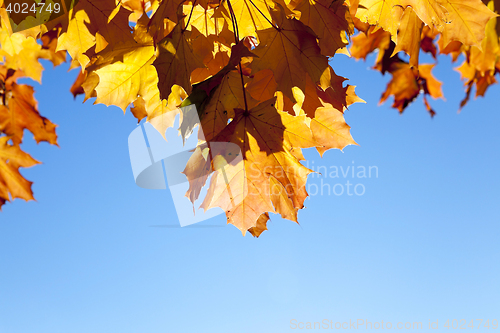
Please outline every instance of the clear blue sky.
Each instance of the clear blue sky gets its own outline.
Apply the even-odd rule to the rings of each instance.
[[[22,171],[33,184],[36,202],[15,201],[4,206],[0,216],[0,333],[119,333],[194,332],[236,333],[312,331],[292,329],[291,320],[298,322],[366,320],[373,322],[422,322],[427,329],[429,320],[439,320],[439,329],[431,332],[449,332],[442,326],[449,319],[500,319],[500,186],[499,85],[491,87],[486,99],[471,101],[459,115],[456,110],[464,92],[457,72],[452,71],[448,58],[440,58],[436,76],[445,82],[443,88],[447,101],[432,101],[438,115],[431,120],[419,99],[401,116],[387,104],[376,106],[388,78],[367,69],[374,61],[358,62],[339,55],[332,63],[338,74],[348,77],[366,103],[353,105],[345,116],[358,146],[349,146],[342,152],[329,150],[322,159],[314,150],[305,154],[316,166],[377,166],[379,176],[365,179],[355,177],[323,178],[323,184],[363,184],[364,195],[317,195],[305,201],[307,208],[299,213],[300,226],[273,215],[268,231],[259,238],[245,237],[233,226],[210,228],[169,228],[160,226],[177,224],[170,192],[141,189],[134,184],[126,139],[137,123],[128,111],[124,116],[118,108],[75,101],[68,90],[77,73],[65,65],[53,70],[47,63],[42,86],[34,85],[42,114],[57,123],[60,149],[43,143],[38,146],[29,138],[22,146],[44,164]],[[225,216],[218,216],[205,224],[224,224]],[[313,177],[309,183],[321,185],[321,178]],[[482,328],[475,332],[496,332]]]

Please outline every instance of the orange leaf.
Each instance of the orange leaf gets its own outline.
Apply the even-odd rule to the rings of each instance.
[[[11,138],[4,136],[0,138],[0,208],[5,201],[10,201],[10,196],[12,199],[17,198],[27,200],[34,200],[33,194],[31,188],[32,183],[24,178],[19,172],[19,167],[29,167],[39,163],[28,154],[24,152],[16,145],[9,145],[7,141]]]

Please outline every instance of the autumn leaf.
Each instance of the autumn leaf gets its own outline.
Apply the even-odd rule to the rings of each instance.
[[[0,32],[0,46],[1,44],[0,55],[5,57],[4,65],[15,70],[22,70],[25,75],[41,83],[43,67],[38,60],[41,56],[42,46],[38,44],[34,38],[30,37],[26,37],[20,33],[15,33],[11,34],[6,30],[2,29]]]
[[[277,88],[277,84],[275,80],[273,71],[268,69],[264,69],[254,74],[252,79],[246,87],[246,91],[250,94],[250,96],[256,100],[260,101],[264,101],[272,98]],[[241,106],[238,107],[241,108]]]
[[[96,39],[90,32],[87,26],[90,21],[88,14],[85,11],[81,10],[76,12],[68,26],[67,32],[65,32],[59,37],[56,51],[67,50],[71,57],[79,62],[82,68],[85,68],[90,61],[89,57],[84,53],[88,50],[96,43]]]
[[[374,26],[378,26],[382,28],[393,36],[393,40],[397,40],[397,32],[404,9],[404,7],[398,0],[359,0],[359,5],[357,9],[356,16],[358,18],[363,22],[367,23]]]
[[[392,55],[393,56],[401,51],[405,51],[410,57],[410,65],[418,69],[420,47],[422,30],[424,25],[411,7],[407,7],[404,11],[402,15],[397,35],[397,43]]]
[[[500,55],[499,36],[496,29],[497,21],[497,17],[488,22],[486,29],[486,36],[481,45],[481,50],[475,47],[464,48],[467,56],[462,65],[456,68],[460,73],[463,80],[465,80],[466,90],[466,95],[460,104],[460,109],[466,105],[470,97],[471,91],[474,86],[476,87],[476,97],[484,95],[489,86],[496,83],[495,74],[500,72]],[[493,1],[490,1],[488,6],[492,11],[495,9]]]
[[[46,141],[57,146],[57,137],[55,131],[55,125],[38,112],[37,105],[33,95],[34,91],[32,87],[27,85],[20,85],[16,83],[18,78],[23,77],[23,73],[0,65],[0,207],[6,202],[17,197],[26,200],[34,200],[30,181],[26,180],[19,172],[19,167],[30,167],[39,163],[28,154],[20,149],[19,145],[23,139],[25,128],[31,132],[37,142]]]
[[[192,31],[183,30],[179,24],[178,24],[171,33],[160,42],[159,47],[159,55],[153,64],[158,74],[160,95],[162,99],[167,98],[171,91],[171,88],[175,83],[182,87],[187,93],[191,93],[191,72],[195,69],[204,66],[200,59],[194,54],[189,42],[189,36]]]
[[[322,54],[328,56],[334,56],[337,51],[344,48],[348,43],[347,35],[350,28],[348,23],[345,18],[346,14],[348,10],[347,6],[338,6],[337,11],[331,8],[332,1],[322,0],[300,0],[293,9],[300,12],[300,21],[311,28],[318,37],[320,49]]]
[[[12,199],[18,198],[26,200],[34,200],[33,194],[31,188],[32,182],[28,181],[20,174],[19,169],[21,167],[30,167],[39,163],[28,154],[21,150],[18,145],[10,145],[8,142],[11,138],[4,136],[0,138],[0,210],[3,203]]]
[[[485,35],[485,27],[489,20],[497,15],[486,7],[480,0],[400,0],[404,6],[411,6],[421,20],[427,25],[435,28],[442,33],[445,47],[452,41],[459,41],[466,45],[475,46],[480,47],[482,41]]]
[[[264,213],[259,217],[255,226],[247,230],[255,237],[259,237],[265,230],[269,230],[267,228],[267,222],[268,222],[270,218],[268,213]]]
[[[151,112],[161,104],[161,101],[158,89],[158,77],[155,69],[153,65],[155,58],[155,49],[152,38],[146,33],[146,27],[149,20],[145,15],[137,23],[135,27],[132,41],[122,42],[115,45],[111,44],[99,54],[99,61],[90,66],[86,69],[90,71],[86,81],[92,80],[93,84],[89,86],[85,90],[87,95],[92,94],[87,91],[95,88],[96,96],[96,103],[102,103],[106,105],[115,105],[125,111],[128,106],[141,96],[146,103],[146,111]]]
[[[255,55],[246,47],[244,39],[231,48],[231,55],[226,65],[214,75],[202,82],[193,85],[193,92],[179,105],[182,107],[195,104],[197,112],[197,117],[184,117],[180,128],[182,137],[185,139],[190,133],[199,120],[202,121],[202,127],[206,131],[205,135],[207,140],[213,137],[214,133],[218,133],[217,128],[222,128],[227,125],[228,118],[218,113],[223,112],[225,114],[232,113],[232,108],[237,107],[244,107],[243,100],[247,98],[247,106],[251,107],[254,105],[250,97],[243,96],[243,92],[242,88],[240,75],[234,73],[235,69],[239,68],[242,59],[246,57],[252,57]],[[211,122],[213,119],[213,123],[207,124],[206,121]],[[227,80],[231,77],[231,83]],[[199,135],[204,135],[200,131]],[[223,123],[219,124],[222,119]],[[204,140],[205,138],[199,137]]]
[[[213,172],[207,195],[201,206],[205,210],[214,207],[220,207],[226,211],[228,222],[235,225],[244,233],[250,228],[255,226],[259,217],[266,212],[276,212],[296,222],[296,210],[302,208],[307,194],[305,187],[307,176],[311,171],[302,165],[299,161],[290,151],[292,147],[304,148],[316,146],[311,131],[305,121],[305,116],[296,117],[284,112],[277,111],[274,106],[276,99],[274,98],[259,104],[248,111],[241,109],[234,109],[235,117],[211,142],[225,142],[232,143],[238,146],[243,154],[243,165],[239,167],[245,171],[243,178],[241,172],[237,173],[238,167],[226,168],[225,175],[220,169]],[[188,167],[202,164],[200,155],[194,155],[188,163]],[[193,178],[187,175],[193,192],[192,183]],[[228,190],[227,181],[231,184],[232,194]]]
[[[156,72],[152,64],[154,60],[154,46],[142,45],[123,56],[123,60],[96,70],[96,73],[99,77],[99,83],[95,89],[97,93],[97,97],[96,102],[108,105],[115,105],[124,110],[140,96],[145,97],[149,94],[150,87],[156,87],[157,81]]]
[[[205,8],[198,4],[193,7],[192,5],[188,5],[184,6],[184,16],[185,23],[189,31],[193,27],[202,34],[207,37],[211,35],[215,35],[216,36],[220,34],[223,28],[224,24],[224,18],[216,15],[215,11],[216,11],[215,7],[211,7]],[[190,26],[187,25],[189,21]]]
[[[22,143],[24,130],[27,129],[34,134],[34,139],[38,142],[45,141],[51,144],[57,144],[57,136],[55,132],[56,125],[46,118],[41,116],[37,109],[37,103],[34,98],[34,91],[32,87],[27,85],[20,85],[13,83],[5,88],[10,92],[5,94],[3,99],[5,104],[0,105],[0,130],[4,133],[10,136],[15,145]]]
[[[350,105],[361,101],[345,77],[337,75],[328,60],[338,53],[347,53],[346,46],[351,41],[350,54],[357,60],[376,52],[374,69],[391,76],[380,103],[394,97],[393,106],[401,112],[422,94],[424,106],[431,115],[435,114],[428,97],[443,98],[441,83],[431,74],[435,64],[419,64],[420,51],[431,53],[435,60],[439,54],[450,54],[454,61],[464,54],[464,63],[458,68],[466,84],[466,102],[474,90],[479,97],[495,82],[500,69],[499,31],[493,1],[486,6],[479,0],[351,0],[347,1],[313,0],[205,0],[193,1],[171,0],[156,1],[132,0],[80,0],[74,8],[51,22],[14,33],[13,29],[27,27],[32,21],[11,26],[6,8],[0,9],[0,205],[16,197],[32,200],[31,183],[23,178],[18,169],[37,163],[19,148],[25,128],[33,133],[35,140],[57,144],[55,125],[39,114],[31,86],[16,84],[16,78],[26,76],[40,82],[43,68],[40,59],[47,59],[56,66],[64,62],[67,54],[71,57],[70,69],[79,68],[79,74],[70,90],[74,96],[85,94],[84,101],[95,97],[95,102],[130,110],[136,120],[146,119],[164,136],[178,115],[181,120],[179,131],[184,140],[199,125],[198,147],[194,149],[184,172],[190,182],[186,196],[194,203],[205,186],[208,192],[200,206],[205,209],[220,207],[225,211],[229,223],[257,237],[266,230],[271,212],[295,222],[307,196],[305,185],[310,171],[300,163],[304,160],[303,149],[316,148],[322,156],[328,149],[340,149],[356,144],[343,117]],[[351,38],[355,26],[361,32]],[[241,152],[241,159],[233,158]]]
[[[106,43],[114,43],[125,42],[133,40],[129,23],[129,16],[131,12],[120,6],[118,13],[113,13],[117,6],[114,0],[102,0],[98,1],[84,0],[79,0],[77,5],[70,11],[74,14],[68,24],[67,31],[63,32],[59,38],[56,51],[67,50],[71,57],[79,62],[83,69],[90,61],[90,57],[85,53],[94,46],[98,41],[97,34],[103,38]],[[113,16],[110,20],[111,14]]]
[[[232,15],[234,15],[237,23],[237,31],[241,38],[250,36],[257,37],[257,31],[266,29],[272,26],[269,21],[271,17],[270,8],[274,4],[271,2],[266,2],[266,0],[235,0],[229,1],[225,0],[221,9],[221,10],[230,30],[234,32],[236,28],[233,26]]]
[[[394,95],[394,102],[392,106],[402,112],[413,100],[417,98],[422,91],[424,95],[424,103],[432,117],[435,113],[429,105],[425,96],[429,95],[434,98],[438,98],[442,97],[441,88],[441,83],[434,78],[431,73],[431,70],[434,65],[419,65],[419,72],[416,72],[409,64],[399,61],[392,64],[389,71],[393,76],[381,98],[379,103],[383,103],[389,96]]]
[[[322,55],[314,34],[312,30],[298,20],[286,18],[282,9],[271,10],[273,18],[277,23],[278,28],[275,27],[258,31],[258,34],[261,42],[253,51],[258,57],[252,62],[252,70],[255,72],[265,69],[273,70],[275,80],[277,84],[277,89],[282,92],[293,101],[295,100],[293,93],[293,88],[297,87],[303,91],[305,90],[306,75],[308,74],[314,82],[318,84],[324,89],[328,88],[331,84],[331,79],[327,57]]]
[[[54,67],[59,65],[65,62],[67,53],[64,51],[56,51],[58,39],[58,29],[52,29],[41,36],[42,45],[42,49],[40,53],[41,58],[48,59],[53,63]]]
[[[326,150],[331,149],[343,149],[348,145],[358,145],[353,139],[350,133],[350,127],[346,123],[342,112],[332,107],[332,106],[324,102],[324,105],[316,110],[315,116],[311,121],[310,126],[314,139],[321,145],[316,148],[322,157]]]
[[[230,71],[222,78],[221,82],[217,85],[205,104],[200,109],[201,127],[206,140],[211,140],[227,126],[229,120],[234,118],[234,108],[244,109],[245,107],[243,95],[244,92],[241,85],[240,75],[235,71]],[[252,97],[247,95],[247,103],[250,108],[254,106],[258,103]]]
[[[480,47],[481,42],[484,37],[484,30],[488,21],[496,15],[490,10],[479,0],[360,0],[358,9],[356,15],[362,21],[370,24],[379,26],[390,33],[394,42],[398,44],[398,29],[405,29],[408,27],[401,23],[404,11],[409,6],[426,25],[442,33],[445,47],[450,42],[456,40],[468,45],[474,45]],[[420,33],[409,31],[408,33],[412,34],[414,39],[420,39]],[[415,30],[411,25],[409,30]]]
[[[442,98],[441,83],[432,75],[431,70],[434,65],[420,65],[416,68],[416,62],[408,63],[400,58],[395,52],[397,45],[392,42],[388,32],[372,27],[366,33],[361,33],[357,36],[353,38],[353,45],[351,51],[352,57],[364,58],[370,53],[377,49],[379,50],[376,62],[374,68],[378,70],[383,74],[388,73],[393,76],[381,98],[380,103],[386,101],[390,96],[394,96],[394,102],[392,107],[396,108],[402,113],[406,107],[423,92],[423,102],[430,115],[434,116],[435,112],[430,105],[427,99],[428,94],[434,98]],[[415,57],[409,61],[414,61]]]

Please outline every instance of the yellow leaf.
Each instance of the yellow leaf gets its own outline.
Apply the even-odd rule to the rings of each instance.
[[[106,105],[116,105],[125,111],[128,105],[135,101],[140,95],[147,101],[152,89],[156,88],[158,80],[155,69],[152,65],[154,60],[154,47],[151,45],[137,45],[139,46],[123,56],[123,61],[119,61],[96,70],[96,73],[99,77],[99,83],[95,89],[97,93],[96,103],[102,103]]]
[[[188,40],[191,32],[182,29],[179,23],[171,33],[160,42],[159,46],[159,53],[158,57],[153,64],[158,74],[159,83],[158,87],[160,91],[161,98],[166,98],[170,95],[171,87],[175,84],[179,85],[189,94],[191,91],[191,83],[190,79],[192,71],[197,68],[204,67],[203,63],[199,59],[193,52]]]
[[[235,0],[230,2],[232,8],[238,25],[238,30],[240,39],[250,36],[257,37],[256,31],[266,29],[272,27],[268,20],[271,20],[271,15],[269,9],[273,5],[271,1],[261,0]],[[231,18],[229,4],[228,0],[223,2],[222,12],[231,31],[235,31]]]
[[[369,23],[371,25],[379,26],[392,35],[395,42],[396,42],[397,31],[404,8],[403,7],[398,0],[359,0],[359,6],[356,13],[356,17],[360,19],[363,22]]]
[[[175,118],[179,112],[178,107],[181,103],[187,96],[186,92],[179,85],[174,85],[170,94],[167,100],[160,100],[158,92],[156,96],[151,99],[158,101],[157,104],[150,107],[150,110],[147,110],[148,114],[147,121],[151,123],[162,135],[165,139],[165,133],[168,128],[174,125]]]
[[[68,26],[68,30],[59,37],[56,51],[67,50],[71,57],[79,62],[83,70],[90,61],[89,56],[83,54],[96,43],[95,38],[90,32],[86,25],[91,22],[86,11],[80,10],[75,15],[70,21]]]
[[[324,105],[316,110],[315,116],[311,121],[310,125],[314,138],[321,146],[316,148],[322,157],[325,151],[333,148],[342,150],[344,148],[348,145],[358,145],[353,139],[350,133],[350,127],[346,123],[342,112],[334,108],[329,103],[324,103]]]
[[[443,43],[446,47],[451,41],[459,41],[466,45],[481,47],[481,43],[485,35],[485,27],[489,20],[497,15],[490,10],[479,0],[400,0],[404,6],[411,6],[422,21],[429,26],[433,26],[443,34]]]
[[[420,49],[421,35],[423,27],[423,23],[418,17],[414,11],[411,7],[407,7],[404,11],[401,20],[397,35],[397,42],[396,46],[392,55],[394,55],[400,51],[405,51],[410,57],[410,65],[416,68],[418,67]]]
[[[5,60],[4,64],[9,68],[16,70],[22,70],[25,75],[41,83],[43,67],[39,62],[37,58],[41,57],[41,52],[42,46],[37,43],[34,38],[25,36],[19,33],[13,33],[11,36],[5,29],[0,32],[0,41],[1,47],[0,54],[5,55]]]
[[[211,8],[205,8],[198,4],[193,9],[192,5],[187,5],[183,7],[184,13],[186,15],[184,19],[186,25],[189,19],[190,25],[187,30],[191,30],[191,26],[196,28],[199,32],[203,34],[204,36],[217,35],[221,32],[224,24],[224,19],[219,17],[214,17],[215,9]]]
[[[117,6],[114,0],[102,0],[98,1],[84,0],[79,0],[78,4],[73,8],[71,12],[75,13],[69,22],[67,31],[61,34],[58,41],[57,51],[63,50],[67,50],[71,57],[79,62],[82,68],[85,69],[86,65],[90,62],[90,58],[85,53],[93,47],[96,43],[96,33],[99,32],[100,37],[98,37],[99,44],[97,50],[102,49],[105,43],[111,44],[115,44],[133,41],[133,37],[129,23],[129,19],[130,11],[121,6],[116,14],[114,12]]]

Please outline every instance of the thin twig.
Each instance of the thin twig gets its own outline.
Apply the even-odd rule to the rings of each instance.
[[[235,43],[237,44],[240,42],[239,37],[239,33],[237,25],[237,21],[230,0],[227,0],[228,5],[233,25],[233,28],[235,36]],[[246,91],[244,83],[243,73],[242,71],[241,58],[238,63],[239,67],[240,76],[242,87],[243,95],[245,107],[245,112],[248,112],[248,105],[246,95]]]
[[[185,26],[182,30],[182,33],[185,32],[190,22],[194,8],[196,4],[197,0],[195,0],[193,3],[188,20]]]
[[[239,42],[239,31],[235,14],[231,4],[229,0],[227,0],[229,11],[230,14],[233,27],[233,32],[235,36],[235,40],[236,44]]]
[[[275,26],[266,16],[255,4],[252,0],[249,0],[250,2],[257,10],[266,20],[267,21],[268,21],[270,25],[276,28]],[[267,3],[266,4],[267,6]]]

